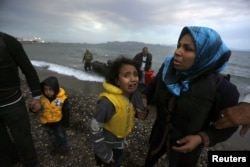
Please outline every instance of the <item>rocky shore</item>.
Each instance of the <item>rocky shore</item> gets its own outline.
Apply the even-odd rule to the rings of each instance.
[[[66,129],[69,145],[70,143],[70,150],[68,155],[64,156],[59,155],[53,156],[49,154],[51,147],[47,135],[39,122],[38,115],[30,113],[31,128],[39,161],[42,167],[91,167],[95,166],[94,158],[89,137],[90,121],[95,110],[95,105],[98,94],[102,91],[102,84],[97,82],[80,81],[71,77],[60,75],[41,68],[37,69],[40,79],[41,80],[52,75],[57,77],[61,86],[65,89],[71,104],[71,110],[70,127]],[[155,110],[154,106],[150,106],[151,109],[148,118],[144,121],[136,120],[135,126],[131,135],[129,135],[128,140],[129,145],[125,150],[124,162],[123,167],[140,167],[143,165],[146,155],[148,147],[148,140],[155,117]],[[207,167],[207,149],[205,149],[202,153],[198,167]],[[21,77],[22,85],[22,89],[24,96],[28,102],[30,95],[28,88],[24,79],[24,77]],[[230,149],[231,147],[230,143],[225,142],[209,149],[214,150],[223,150]],[[163,157],[154,167],[163,167],[167,165],[166,157]]]

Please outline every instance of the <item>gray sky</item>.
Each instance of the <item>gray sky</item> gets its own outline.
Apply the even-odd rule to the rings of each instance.
[[[178,0],[1,0],[0,5],[0,31],[5,32],[17,37],[29,38],[40,37],[45,41],[60,42],[100,43],[110,41],[135,41],[156,44],[176,44],[180,32],[183,27],[193,25],[210,27],[217,31],[228,46],[232,49],[245,49],[250,50],[250,0]]]

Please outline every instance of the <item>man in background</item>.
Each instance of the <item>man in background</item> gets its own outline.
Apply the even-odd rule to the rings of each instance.
[[[83,57],[82,63],[84,63],[84,67],[85,71],[91,71],[91,61],[93,60],[93,56],[91,52],[87,49],[86,50]]]
[[[149,70],[150,68],[151,70],[152,61],[152,57],[151,53],[148,52],[148,48],[147,47],[143,47],[142,52],[139,53],[135,55],[134,59],[133,60],[137,62],[139,67],[140,67],[141,77],[142,75],[140,82],[140,83],[145,84],[145,72]]]

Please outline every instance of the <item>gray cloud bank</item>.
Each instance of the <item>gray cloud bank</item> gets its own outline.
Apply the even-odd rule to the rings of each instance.
[[[41,1],[37,0],[2,0],[0,7],[0,30],[19,37],[33,37],[38,36],[47,41],[70,42],[78,42],[97,43],[109,41],[136,41],[148,43],[171,44],[175,43],[182,28],[187,25],[207,26],[212,28],[221,34],[223,40],[231,47],[241,49],[250,49],[249,43],[250,35],[250,0],[244,0],[233,1],[223,0],[180,0],[178,1],[166,0],[106,0],[45,0]]]

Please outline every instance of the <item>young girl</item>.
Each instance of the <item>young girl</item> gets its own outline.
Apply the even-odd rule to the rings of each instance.
[[[146,115],[145,108],[142,101],[141,94],[137,90],[138,85],[140,76],[139,75],[139,69],[136,65],[134,61],[123,57],[120,57],[114,61],[110,67],[106,77],[106,80],[103,84],[105,91],[99,95],[99,99],[96,108],[96,112],[93,117],[91,121],[91,139],[93,144],[93,148],[95,155],[97,165],[101,166],[103,163],[105,167],[110,166],[117,167],[121,166],[123,151],[125,143],[125,139],[131,131],[134,125],[134,121],[135,115],[140,119],[145,119]]]

